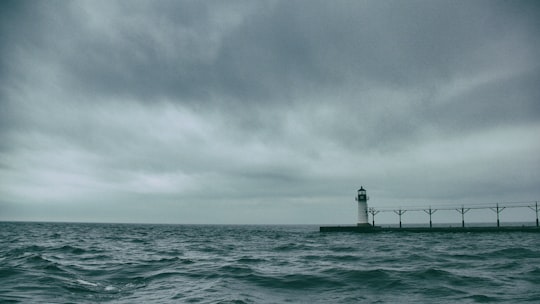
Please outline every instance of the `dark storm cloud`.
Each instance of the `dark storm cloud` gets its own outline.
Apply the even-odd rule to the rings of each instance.
[[[228,206],[252,206],[261,212],[273,214],[271,203],[299,212],[307,200],[316,205],[341,199],[361,180],[386,190],[374,190],[390,203],[400,198],[440,200],[465,198],[490,199],[494,188],[503,189],[508,197],[538,195],[535,185],[539,177],[528,168],[538,168],[538,124],[540,88],[540,10],[535,1],[245,1],[223,2],[187,1],[101,1],[43,2],[2,2],[0,57],[0,193],[12,208],[20,201],[37,202],[74,201],[86,206],[95,200],[115,201],[119,210],[133,202],[142,211],[148,198],[168,208],[191,208],[192,214],[215,207],[224,212]],[[419,194],[417,187],[429,188]],[[229,210],[230,222],[236,221]],[[505,176],[513,176],[510,184]]]
[[[345,2],[340,5],[327,2],[314,2],[307,6],[304,2],[291,1],[261,5],[240,17],[239,24],[224,33],[212,27],[210,10],[219,9],[199,3],[187,5],[181,3],[169,9],[172,13],[143,14],[144,7],[122,13],[142,18],[134,22],[136,29],[147,23],[152,29],[147,32],[136,32],[121,22],[111,24],[115,36],[86,34],[83,28],[80,41],[75,40],[68,55],[67,69],[73,69],[73,77],[80,77],[81,85],[94,89],[153,95],[169,94],[174,97],[207,96],[211,94],[224,94],[251,102],[270,97],[287,100],[296,90],[302,92],[318,86],[335,86],[345,82],[360,85],[414,85],[418,83],[447,81],[454,77],[494,64],[500,64],[501,55],[487,53],[489,47],[503,47],[502,52],[510,52],[515,54],[503,54],[505,60],[519,60],[511,57],[525,55],[521,48],[531,52],[538,48],[536,31],[526,31],[538,24],[524,9],[525,18],[516,14],[515,18],[526,19],[516,24],[515,19],[508,19],[496,5],[467,5],[463,2],[419,2],[415,5],[405,2],[377,2],[363,3]],[[166,42],[151,39],[156,32],[169,32],[171,28],[181,33],[185,31],[190,34],[169,35]],[[513,45],[498,45],[492,43],[512,37],[517,32],[523,36]],[[164,54],[161,43],[171,43],[174,48],[172,54]],[[183,21],[194,10],[199,15],[189,22]],[[207,36],[218,35],[216,44],[212,44]]]
[[[506,7],[494,3],[453,1],[391,2],[317,2],[287,1],[283,2],[262,2],[242,10],[229,23],[212,20],[231,13],[235,8],[201,2],[176,2],[153,5],[133,5],[129,2],[115,2],[114,17],[97,29],[92,26],[92,14],[102,13],[107,18],[106,6],[89,14],[78,3],[68,6],[58,3],[34,10],[27,14],[35,22],[30,26],[20,19],[23,30],[21,40],[31,40],[38,53],[58,63],[76,82],[79,88],[103,94],[125,94],[148,98],[166,95],[183,101],[187,99],[206,100],[213,95],[225,94],[252,102],[272,96],[274,100],[286,99],[296,91],[308,90],[314,86],[331,86],[352,82],[357,85],[408,85],[429,81],[444,81],[487,65],[497,64],[500,56],[485,53],[494,41],[504,40],[517,32],[522,36],[518,42],[532,45],[506,46],[508,51],[522,51],[517,47],[537,48],[537,32],[530,30],[537,24],[535,11],[524,8],[507,17]]]
[[[35,36],[37,46],[61,66],[72,85],[88,94],[125,95],[141,101],[155,102],[156,97],[165,97],[181,103],[200,104],[210,103],[237,116],[239,125],[251,125],[259,129],[273,128],[261,108],[268,104],[282,107],[298,101],[298,97],[314,90],[329,90],[333,93],[350,86],[356,86],[359,92],[373,87],[395,89],[414,87],[421,91],[437,90],[444,83],[495,66],[531,64],[538,50],[538,13],[534,6],[524,3],[522,9],[489,2],[344,2],[339,5],[326,2],[265,2],[245,8],[222,24],[211,19],[230,13],[234,8],[190,2],[135,6],[125,2],[117,2],[115,18],[96,30],[74,4],[70,9],[59,5],[58,11],[43,10],[45,32]],[[410,136],[413,140],[419,131],[416,120],[422,120],[427,108],[434,110],[430,117],[443,116],[433,125],[448,128],[444,123],[449,120],[450,125],[473,125],[480,121],[486,124],[500,124],[499,116],[529,116],[536,111],[534,96],[526,95],[525,100],[515,101],[521,94],[522,81],[533,83],[538,80],[536,71],[484,85],[485,94],[478,98],[472,93],[449,105],[436,105],[427,92],[425,103],[409,100],[405,101],[409,115],[403,117],[401,109],[389,107],[373,126],[378,132],[368,134],[355,132],[350,137],[331,134],[332,138],[343,138],[350,143],[354,137],[371,135],[370,146],[377,142],[390,142]],[[340,102],[352,111],[370,114],[375,104],[386,102],[348,96],[349,100]],[[314,99],[301,102],[312,105],[336,102],[332,98]],[[515,98],[502,98],[495,92],[501,85],[511,88],[504,93]],[[352,129],[357,121],[352,117],[344,129]],[[536,90],[528,85],[524,90]],[[58,18],[48,18],[51,13]]]
[[[482,84],[456,97],[451,98],[439,105],[427,103],[421,111],[425,111],[426,117],[433,125],[437,124],[452,133],[470,130],[490,128],[499,125],[508,125],[537,122],[540,114],[540,86],[535,85],[540,83],[540,69],[536,69],[510,78],[498,79],[486,84]]]

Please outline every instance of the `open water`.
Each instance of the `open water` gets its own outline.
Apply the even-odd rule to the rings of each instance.
[[[0,223],[0,303],[45,303],[288,303],[436,303],[540,303],[540,234],[519,232],[499,233],[383,233],[369,234],[347,233],[318,233],[318,226],[236,226],[43,223]]]

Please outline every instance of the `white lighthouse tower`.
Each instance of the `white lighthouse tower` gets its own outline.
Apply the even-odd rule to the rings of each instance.
[[[368,211],[367,200],[370,198],[366,195],[366,191],[362,186],[358,191],[357,198],[356,196],[356,200],[358,203],[358,226],[367,226],[365,227],[371,226],[368,221]]]

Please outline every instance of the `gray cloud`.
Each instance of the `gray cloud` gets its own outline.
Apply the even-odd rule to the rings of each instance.
[[[42,219],[205,222],[310,222],[339,221],[344,214],[355,212],[349,197],[360,182],[367,186],[379,204],[446,203],[450,201],[476,201],[538,199],[539,133],[539,8],[535,2],[506,3],[497,1],[327,2],[323,1],[213,2],[187,1],[177,2],[115,1],[33,2],[16,1],[2,3],[0,91],[0,198],[1,219]],[[327,219],[331,208],[339,208]]]

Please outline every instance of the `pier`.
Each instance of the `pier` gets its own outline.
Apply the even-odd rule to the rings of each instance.
[[[378,226],[372,227],[346,226],[320,226],[320,232],[348,232],[371,233],[394,232],[411,232],[424,233],[429,232],[452,233],[469,233],[492,232],[540,232],[540,228],[536,226],[503,226],[495,227],[491,226],[481,227],[478,226],[474,227],[400,227],[382,227]]]
[[[365,188],[361,187],[355,199],[358,203],[358,221],[357,225],[342,226],[320,226],[320,232],[356,232],[365,233],[388,232],[491,232],[540,232],[538,212],[538,201],[512,202],[505,202],[489,204],[472,204],[468,206],[462,205],[458,207],[454,206],[434,206],[411,208],[376,208],[367,206],[367,197]],[[513,208],[531,209],[536,214],[536,222],[525,225],[501,225],[501,215],[503,211]],[[467,226],[465,220],[465,216],[469,211],[481,209],[489,210],[494,212],[496,220],[493,225]],[[457,211],[461,217],[461,226],[442,226],[433,224],[433,215],[438,211],[445,211],[443,210]],[[399,227],[389,226],[376,226],[375,219],[376,214],[390,212],[398,214],[399,223]],[[423,212],[428,215],[429,221],[427,224],[421,224],[415,223],[407,227],[403,227],[402,218],[405,213],[409,214],[412,212]],[[372,215],[370,223],[368,214]]]

